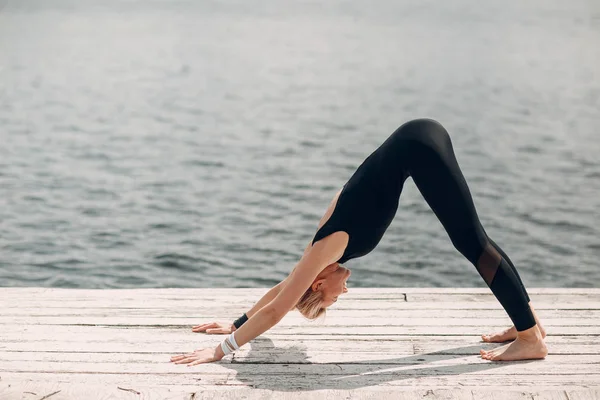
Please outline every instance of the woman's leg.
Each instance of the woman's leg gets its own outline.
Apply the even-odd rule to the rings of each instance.
[[[517,276],[525,294],[528,302],[530,302],[530,299],[523,284],[517,271],[512,262],[506,253],[488,236],[488,239],[491,244],[496,250],[506,261],[510,267],[513,271],[513,273]]]
[[[448,133],[440,124],[432,120],[422,119],[408,122],[400,127],[393,136],[406,159],[404,163],[419,190],[446,230],[453,244],[475,267],[507,312],[518,331],[525,331],[535,326],[536,322],[528,303],[529,297],[516,270],[505,254],[487,235],[480,222],[467,184],[457,162]]]
[[[487,342],[503,342],[513,340],[517,337],[517,333],[516,328],[513,326],[500,332],[489,335],[482,335],[482,339]],[[513,271],[518,277],[518,273],[512,262],[506,253],[488,236],[488,239],[492,245],[500,254],[507,262]],[[546,332],[539,320],[524,287],[523,285],[523,289],[527,296],[527,300],[537,324],[543,338],[546,336]],[[523,284],[519,276],[519,281],[521,281],[521,285]]]

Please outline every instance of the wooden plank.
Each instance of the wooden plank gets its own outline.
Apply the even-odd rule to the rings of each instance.
[[[457,364],[488,363],[474,352],[470,355],[446,354],[404,354],[392,351],[382,354],[383,349],[376,351],[360,351],[356,349],[349,351],[333,349],[324,350],[316,348],[298,350],[292,346],[278,349],[255,347],[250,349],[244,348],[236,351],[234,356],[225,357],[223,364],[232,359],[237,363],[260,364],[376,364],[397,365],[417,365],[450,363]],[[22,352],[0,351],[0,362],[4,370],[15,370],[14,362],[37,363],[86,363],[91,362],[99,364],[107,363],[112,364],[164,364],[172,354],[157,352],[149,353],[69,352],[36,351]],[[563,366],[568,372],[582,365],[597,366],[600,362],[600,354],[577,355],[570,354],[560,355],[551,354],[546,357],[545,362],[541,367],[536,367],[541,371],[548,371],[548,362],[554,369]],[[517,367],[515,373],[522,371]]]
[[[265,293],[271,288],[162,288],[106,289],[58,288],[32,287],[3,287],[0,293],[10,295],[41,295],[45,297],[54,296],[72,296],[79,297],[87,295],[95,296],[104,294],[108,297],[115,296],[122,298],[129,296],[135,296],[159,298],[163,296],[173,296],[180,298],[202,294],[231,296],[232,292],[236,295],[260,295]],[[363,288],[351,287],[352,294],[367,294],[376,296],[406,294],[483,294],[491,294],[490,289],[485,287],[431,287],[379,288]],[[591,293],[600,294],[600,288],[583,288],[527,287],[528,294],[587,294]]]
[[[493,377],[531,374],[568,376],[583,374],[596,375],[600,385],[600,372],[597,358],[589,363],[576,363],[572,358],[570,363],[554,363],[551,356],[548,360],[531,360],[527,362],[492,362],[476,356],[448,356],[433,360],[423,355],[404,362],[398,360],[394,363],[288,363],[255,363],[245,362],[241,363],[219,362],[196,365],[193,370],[199,374],[220,374],[229,375],[234,369],[238,374],[269,377],[282,374],[286,375],[295,374],[304,376],[349,375],[359,375],[367,373],[388,374],[407,376],[423,376],[446,375],[450,369],[460,370],[462,374],[481,375],[488,379],[491,374]],[[170,356],[160,355],[150,360],[130,355],[125,362],[101,361],[91,359],[75,361],[43,361],[34,359],[6,361],[2,368],[3,372],[87,373],[122,374],[169,374],[186,373],[187,366],[174,364],[169,361]],[[426,361],[415,361],[423,357]]]
[[[47,382],[43,383],[28,381],[22,381],[9,384],[0,384],[0,399],[6,400],[27,399],[70,400],[93,399],[130,400],[136,399],[155,400],[169,399],[176,400],[190,399],[192,393],[198,393],[198,399],[203,391],[199,388],[193,391],[180,390],[174,391],[168,388],[160,387],[141,387],[135,384],[135,388],[117,384],[109,386],[103,385],[75,384],[71,383]]]
[[[0,399],[39,399],[44,395],[59,392],[49,399],[56,400],[78,400],[90,398],[91,393],[104,395],[93,397],[97,399],[148,399],[183,400],[198,399],[209,400],[213,399],[228,400],[261,400],[275,397],[282,400],[304,400],[308,397],[306,392],[268,390],[264,389],[214,386],[209,391],[205,385],[195,385],[178,387],[162,386],[137,386],[133,388],[128,387],[65,383],[44,383],[28,381],[22,381],[12,385],[0,382]],[[371,400],[391,398],[401,400],[425,399],[430,400],[474,400],[538,400],[595,400],[600,398],[600,391],[592,389],[548,390],[535,391],[531,394],[520,390],[511,390],[501,387],[490,390],[482,390],[475,387],[461,390],[441,388],[431,389],[404,388],[398,387],[394,389],[376,388],[359,388],[352,390],[310,390],[310,400],[367,399]]]
[[[172,355],[187,352],[200,348],[214,347],[220,343],[222,339],[201,341],[197,340],[163,341],[150,338],[146,340],[113,342],[109,341],[87,341],[83,340],[73,343],[68,343],[58,340],[47,340],[4,343],[0,345],[0,350],[20,352],[50,351],[57,352],[107,352],[146,353],[150,347],[152,351]],[[430,353],[469,355],[479,354],[479,349],[491,350],[501,344],[479,342],[474,338],[471,342],[457,343],[451,340],[452,337],[445,337],[445,341],[419,341],[416,337],[406,336],[409,340],[395,342],[388,351],[403,355]],[[377,349],[374,341],[355,341],[345,340],[342,345],[338,340],[332,345],[326,346],[327,341],[296,341],[286,347],[278,342],[276,337],[271,336],[278,347],[270,350],[265,350],[265,357],[271,357],[267,352],[283,352],[292,360],[302,359],[306,358],[311,349],[330,348],[332,352],[356,352],[370,344],[372,348]],[[546,339],[550,354],[578,355],[583,354],[600,354],[598,342],[590,343],[564,343],[556,344]],[[241,352],[246,351],[246,346],[256,346],[254,341],[242,347]],[[359,346],[359,342],[366,345]],[[259,353],[256,357],[262,357]]]
[[[40,329],[34,326],[27,328],[20,327],[2,332],[0,339],[0,345],[4,347],[20,343],[38,343],[42,342],[51,343],[70,343],[74,345],[89,343],[107,344],[114,343],[147,345],[151,343],[217,343],[223,340],[224,335],[210,335],[202,333],[195,333],[188,329],[165,329],[159,328],[151,329],[133,328],[123,329],[116,327],[73,326],[54,326],[50,329]],[[445,343],[455,343],[454,336],[458,342],[466,338],[472,342],[481,342],[480,334],[489,330],[473,326],[474,333],[456,334],[446,329],[442,332],[429,333],[425,332],[411,332],[400,335],[392,329],[368,329],[367,335],[357,330],[343,332],[343,340],[337,335],[332,335],[333,328],[314,333],[308,332],[304,329],[278,330],[274,329],[256,339],[267,338],[272,340],[291,339],[300,342],[305,339],[316,340],[326,340],[341,343],[361,340],[373,342],[384,340],[422,340],[430,341],[437,336]],[[560,335],[553,331],[546,339],[546,343],[554,343],[555,338],[565,338],[562,344],[577,343],[599,343],[599,335],[588,335],[580,331],[573,335]]]
[[[269,335],[288,335],[292,334],[313,335],[329,335],[336,336],[352,334],[369,336],[374,335],[437,335],[450,336],[477,335],[507,329],[507,324],[491,324],[484,327],[476,325],[454,326],[427,325],[379,326],[352,326],[294,325],[290,326],[278,325],[269,330]],[[61,335],[61,340],[76,340],[80,334],[89,334],[91,340],[94,336],[120,338],[151,334],[155,336],[163,335],[166,340],[173,335],[180,334],[189,335],[190,340],[195,340],[199,333],[193,333],[188,326],[182,327],[177,326],[167,330],[163,327],[155,327],[151,329],[147,326],[122,328],[109,326],[43,325],[30,325],[24,326],[8,325],[3,327],[4,332],[0,338],[0,343],[5,340],[14,341],[20,339],[27,340],[50,336]],[[582,335],[600,335],[600,326],[552,326],[547,335],[577,336]]]
[[[242,305],[258,301],[262,297],[258,295],[247,296],[243,297],[235,295],[225,296],[214,296],[201,295],[190,298],[145,298],[141,297],[135,298],[126,298],[95,296],[72,298],[51,297],[45,298],[38,296],[23,299],[0,297],[0,306],[8,308],[15,307],[35,307],[46,304],[53,307],[78,306],[84,305],[89,306],[100,305],[106,307],[107,305],[121,307],[139,306],[141,302],[146,307],[160,307],[176,305],[194,307],[219,304],[226,306]],[[490,294],[449,294],[437,295],[433,294],[407,295],[406,299],[402,297],[393,297],[379,298],[372,296],[365,296],[361,297],[345,294],[340,298],[344,300],[344,304],[363,303],[370,304],[383,302],[392,304],[399,303],[404,307],[410,307],[410,303],[436,303],[443,306],[445,302],[472,303],[498,303],[497,298]],[[573,303],[600,303],[600,295],[594,294],[542,294],[530,297],[534,307],[539,304],[550,304],[558,308],[565,308]]]
[[[214,320],[233,321],[241,314],[227,310],[219,314],[206,310],[200,313],[197,307],[183,308],[184,307],[163,308],[122,308],[118,310],[118,316],[134,319],[143,318],[204,318]],[[0,316],[0,324],[12,323],[14,317],[71,317],[75,318],[86,317],[113,317],[117,315],[113,309],[91,307],[84,310],[63,307],[51,308],[22,308],[5,309]],[[396,310],[392,314],[387,310],[347,310],[331,307],[323,321],[327,321],[333,318],[367,318],[377,318],[400,317],[405,318],[426,317],[431,313],[409,308]],[[500,308],[493,309],[441,309],[436,311],[442,311],[445,318],[497,318],[506,317],[506,312]],[[570,318],[593,319],[600,318],[600,310],[592,310],[588,309],[580,310],[546,309],[535,310],[540,318]],[[295,310],[288,313],[285,319],[293,318],[301,321],[309,322]]]
[[[479,334],[467,335],[445,335],[411,334],[407,335],[385,334],[364,335],[347,333],[342,337],[326,334],[307,334],[299,333],[277,334],[270,331],[254,339],[250,343],[272,342],[276,344],[297,343],[316,343],[323,345],[329,343],[333,346],[338,345],[361,343],[375,345],[389,343],[393,344],[406,341],[413,342],[468,343],[483,343]],[[81,328],[80,333],[76,332],[67,336],[68,342],[74,345],[89,343],[107,344],[111,343],[138,344],[145,345],[162,343],[220,343],[227,335],[217,334],[210,334],[174,331],[166,334],[143,330],[127,329],[121,329],[122,334],[109,332],[95,331],[89,327],[71,327],[75,328]],[[4,347],[9,344],[42,342],[53,343],[66,343],[64,334],[56,334],[52,332],[37,332],[31,331],[17,336],[12,340],[8,340],[3,336],[0,342]],[[579,334],[571,336],[557,335],[550,335],[545,338],[546,343],[563,345],[570,344],[600,344],[600,336]]]
[[[151,300],[160,302],[169,301],[187,302],[196,300],[237,302],[241,300],[246,301],[256,300],[265,294],[268,290],[267,288],[258,290],[246,291],[242,289],[232,289],[215,293],[212,289],[198,289],[191,292],[178,292],[174,290],[164,294],[138,289],[123,291],[116,289],[96,289],[90,290],[68,289],[55,289],[42,293],[19,293],[9,294],[3,287],[0,296],[0,301],[15,303],[34,301],[41,299],[52,301],[62,300],[67,301],[102,300],[111,300],[118,299],[128,303],[143,300]],[[413,293],[405,290],[385,293],[381,292],[366,292],[361,289],[352,288],[343,296],[350,301],[368,300],[401,301],[440,301],[446,299],[454,301],[489,301],[496,298],[490,290],[457,292],[451,291]],[[600,291],[590,289],[583,291],[565,291],[561,292],[539,291],[527,291],[533,302],[551,302],[556,300],[571,299],[582,301],[600,301]]]
[[[244,369],[236,370],[244,364],[231,364],[233,371],[229,374],[200,374],[196,368],[176,365],[182,372],[163,374],[134,373],[130,374],[113,374],[78,372],[74,373],[14,372],[2,372],[2,381],[16,381],[31,380],[39,382],[52,382],[58,380],[65,383],[112,384],[168,385],[172,386],[189,385],[214,385],[247,386],[263,389],[278,390],[353,389],[376,386],[393,387],[425,387],[429,388],[442,387],[448,388],[479,387],[514,388],[538,390],[574,387],[579,389],[584,385],[589,388],[600,389],[600,374],[556,375],[547,374],[495,375],[491,373],[487,375],[475,374],[465,368],[453,366],[445,369],[441,368],[434,371],[416,369],[411,372],[376,368],[364,369],[361,375],[350,375],[341,373],[337,375],[320,375],[316,374],[306,375],[282,372],[278,374],[269,376],[262,374],[246,374]],[[476,368],[488,368],[485,366],[476,366]]]
[[[465,356],[479,358],[479,349],[483,348],[488,350],[495,348],[491,346],[483,346],[455,349],[446,349],[439,347],[417,353],[418,357],[414,356],[415,351],[391,351],[384,354],[378,354],[374,352],[308,350],[301,352],[280,350],[248,351],[238,351],[234,358],[235,362],[248,362],[260,364],[293,363],[310,363],[314,364],[327,363],[357,363],[380,364],[404,364],[408,360],[432,357]],[[554,357],[562,355],[576,357],[593,357],[590,362],[597,371],[599,362],[597,358],[598,350],[589,350],[588,354],[576,354],[572,352],[552,353],[545,359],[560,364]],[[581,364],[587,363],[587,359],[583,358]],[[430,353],[439,353],[434,356]]]
[[[80,313],[89,308],[100,308],[113,311],[116,313],[123,309],[128,310],[134,309],[138,310],[159,309],[168,310],[181,308],[192,309],[199,313],[220,314],[240,314],[247,311],[259,298],[244,301],[237,300],[227,301],[205,300],[201,299],[178,301],[170,300],[160,301],[156,300],[122,301],[117,299],[107,300],[94,299],[90,300],[51,300],[45,301],[38,299],[21,303],[0,301],[0,307],[14,312],[22,307],[46,309],[59,308],[72,308],[76,313]],[[329,308],[330,311],[339,310],[369,310],[378,311],[385,310],[389,311],[404,310],[502,310],[501,304],[493,298],[488,301],[456,301],[445,300],[425,302],[383,301],[370,299],[352,301],[342,297],[339,302]],[[600,310],[600,302],[592,301],[560,301],[555,299],[555,301],[547,302],[533,301],[535,310],[555,309],[570,310]]]
[[[503,326],[508,327],[513,324],[507,315],[494,317],[471,317],[467,314],[463,317],[446,318],[433,315],[426,317],[403,317],[392,315],[385,317],[339,317],[334,314],[317,321],[308,321],[299,315],[293,315],[287,316],[278,323],[277,327],[296,327],[300,328],[308,326],[337,327],[376,327],[425,326],[429,327],[436,326]],[[20,317],[16,316],[11,318],[3,325],[10,330],[11,326],[34,325],[94,325],[131,327],[143,327],[176,326],[184,328],[191,327],[202,322],[203,318],[197,317],[182,317],[178,318],[168,317],[141,318],[108,316],[104,317],[71,316],[67,317],[36,317],[28,316]],[[600,318],[564,318],[544,318],[542,322],[544,327],[548,328],[568,326],[572,327],[579,326],[600,326]]]
[[[64,301],[90,301],[94,300],[132,302],[143,300],[154,301],[160,303],[171,301],[178,302],[202,301],[235,303],[256,301],[269,290],[268,288],[246,289],[215,289],[211,288],[197,289],[69,289],[47,288],[3,288],[0,292],[0,302],[2,306],[15,305],[19,303],[35,302],[42,298],[47,302]],[[455,302],[474,301],[492,301],[496,299],[493,294],[488,288],[466,288],[462,289],[442,288],[418,288],[384,289],[351,288],[343,297],[349,301],[368,300],[374,300],[438,302],[447,299]],[[534,303],[548,303],[565,301],[586,302],[600,302],[600,288],[575,289],[555,288],[527,289]]]
[[[408,293],[406,296],[406,302],[435,302],[452,301],[469,302],[473,301],[478,302],[489,301],[496,298],[491,294],[474,294],[451,293],[446,294],[442,293],[437,294],[429,293]],[[564,293],[560,294],[550,293],[546,293],[530,294],[530,298],[533,304],[542,303],[554,303],[558,306],[562,306],[562,304],[588,302],[600,302],[600,292],[590,292],[588,293]]]

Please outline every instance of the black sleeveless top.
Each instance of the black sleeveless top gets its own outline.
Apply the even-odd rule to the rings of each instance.
[[[402,167],[400,146],[392,136],[370,155],[362,163],[344,186],[339,196],[334,210],[331,216],[316,233],[313,239],[312,244],[337,231],[345,231],[349,236],[349,241],[344,253],[337,262],[343,263],[353,258],[364,256],[370,252],[377,246],[394,217],[396,213],[403,184],[408,176],[408,171]]]

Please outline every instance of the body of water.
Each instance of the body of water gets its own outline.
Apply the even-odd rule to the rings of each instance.
[[[283,280],[300,258],[329,202],[363,160],[403,122],[420,116],[439,120],[449,132],[486,232],[510,255],[527,287],[599,287],[600,277],[600,4],[597,0],[465,1],[257,1],[166,1],[15,0],[2,3],[0,17],[0,286],[27,286],[105,288],[169,287],[266,287]],[[353,271],[348,287],[486,287],[474,267],[453,248],[445,231],[410,179],[406,183],[397,215],[376,250],[345,265]]]

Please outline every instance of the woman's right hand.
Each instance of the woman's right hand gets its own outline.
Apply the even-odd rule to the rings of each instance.
[[[235,325],[227,323],[211,322],[213,323],[208,323],[195,326],[192,329],[193,332],[205,332],[208,334],[229,334],[236,330]]]

